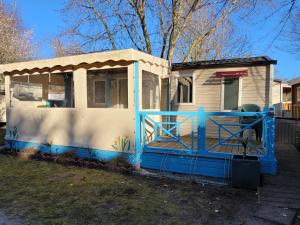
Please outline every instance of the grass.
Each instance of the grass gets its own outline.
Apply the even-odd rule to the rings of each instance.
[[[53,163],[20,159],[0,154],[0,210],[22,219],[24,223],[35,224],[151,224],[222,224],[232,220],[237,214],[241,205],[245,206],[256,200],[253,192],[235,190],[227,187],[212,187],[167,180],[125,175],[107,171],[74,167],[68,167]]]

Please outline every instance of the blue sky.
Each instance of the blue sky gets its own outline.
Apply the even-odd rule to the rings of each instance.
[[[288,48],[289,44],[279,38],[272,46],[271,44],[274,37],[274,30],[278,29],[278,22],[275,15],[272,19],[264,20],[264,17],[256,18],[255,23],[250,19],[239,21],[237,22],[238,28],[238,32],[245,33],[249,36],[250,43],[252,46],[252,53],[254,56],[259,55],[267,55],[274,59],[279,60],[275,70],[275,75],[277,78],[292,79],[293,77],[300,76],[300,54],[297,56],[286,50]],[[8,2],[12,2],[16,1],[18,11],[21,15],[25,27],[33,30],[35,40],[40,43],[40,51],[38,56],[41,58],[48,58],[53,56],[53,52],[50,46],[50,40],[61,31],[64,29],[64,19],[60,11],[59,12],[65,1],[63,0],[7,0]]]

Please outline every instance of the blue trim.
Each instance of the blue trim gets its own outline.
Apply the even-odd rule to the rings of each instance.
[[[141,117],[139,111],[139,65],[137,61],[135,62],[134,63],[134,97],[135,115],[135,143],[136,155],[135,153],[136,158],[135,161],[137,166],[139,166],[141,158],[142,149],[141,142]]]
[[[200,107],[197,113],[198,118],[198,143],[197,150],[200,152],[205,152],[206,150],[206,113],[204,107]]]
[[[42,152],[50,154],[61,154],[72,151],[73,152],[79,157],[81,158],[85,158],[94,159],[102,161],[109,161],[115,158],[122,156],[126,158],[131,165],[135,165],[135,155],[134,153],[122,152],[105,150],[95,149],[80,147],[69,146],[57,145],[48,145],[31,142],[18,141],[14,141],[13,145],[15,149],[19,151],[26,150],[24,149],[30,148],[34,148]]]
[[[191,116],[197,116],[198,111],[140,111],[139,113],[142,115],[150,115],[173,116],[184,116],[182,115]],[[263,112],[205,112],[206,117],[213,116],[222,116],[237,117],[241,116],[245,117],[246,116],[263,116],[267,114],[267,112],[265,111]]]

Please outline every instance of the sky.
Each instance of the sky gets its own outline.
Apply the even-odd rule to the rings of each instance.
[[[237,20],[237,30],[242,34],[247,34],[250,43],[252,47],[251,53],[253,56],[266,55],[278,61],[278,63],[275,68],[275,77],[282,79],[292,79],[295,77],[300,76],[300,54],[297,56],[291,53],[287,50],[290,43],[287,43],[280,38],[276,39],[275,43],[273,43],[274,37],[274,31],[278,29],[278,17],[275,16],[265,21],[264,17],[258,18],[254,23],[250,18],[246,20]],[[34,34],[34,39],[39,42],[40,46],[38,57],[41,58],[49,58],[53,57],[53,52],[50,45],[50,40],[58,34],[64,29],[64,19],[61,11],[60,11],[65,1],[63,0],[5,0],[8,2],[16,2],[17,9],[21,16],[21,18],[25,27],[32,30]]]

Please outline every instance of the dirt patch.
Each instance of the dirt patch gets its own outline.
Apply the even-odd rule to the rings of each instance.
[[[17,157],[21,158],[19,159],[27,160],[31,159],[34,155],[36,155],[38,151],[36,149],[32,148],[27,148],[29,149],[26,149],[17,153]]]
[[[93,159],[83,158],[78,158],[74,152],[71,151],[66,153],[57,155],[49,154],[41,152],[36,152],[35,154],[31,155],[31,159],[36,160],[40,160],[44,161],[53,162],[66,166],[71,166],[84,167],[94,169],[102,169],[129,174],[133,172],[134,168],[127,161],[124,157],[118,157],[108,162],[105,162]]]

